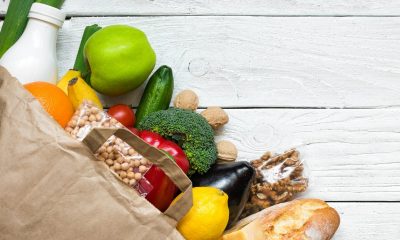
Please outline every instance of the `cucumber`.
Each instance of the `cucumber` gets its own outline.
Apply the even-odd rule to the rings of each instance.
[[[172,96],[174,85],[173,75],[172,70],[170,67],[163,65],[157,69],[155,73],[151,76],[147,84],[143,94],[136,112],[136,122],[135,127],[139,124],[144,117],[153,112],[164,110],[168,109],[169,107]]]

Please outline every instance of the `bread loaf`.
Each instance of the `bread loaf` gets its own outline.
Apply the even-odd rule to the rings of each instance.
[[[232,229],[225,233],[222,240],[328,240],[332,238],[338,227],[341,219],[335,209],[331,208],[328,204],[321,200],[315,199],[302,199],[276,205],[242,220]]]

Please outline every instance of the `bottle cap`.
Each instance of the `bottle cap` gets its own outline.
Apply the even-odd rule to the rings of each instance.
[[[39,3],[33,3],[28,16],[29,18],[33,18],[45,21],[55,25],[58,27],[61,27],[65,19],[66,15],[65,13],[58,9],[48,5]]]

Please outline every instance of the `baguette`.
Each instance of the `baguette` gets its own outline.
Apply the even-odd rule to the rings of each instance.
[[[301,199],[285,203],[279,204],[252,215],[238,222],[236,226],[227,232],[222,238],[224,240],[327,240],[331,239],[339,226],[340,218],[335,209],[331,208],[328,204],[321,200],[315,199]]]

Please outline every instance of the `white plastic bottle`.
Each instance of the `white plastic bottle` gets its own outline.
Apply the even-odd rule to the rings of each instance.
[[[57,67],[56,44],[58,30],[62,25],[65,19],[65,14],[58,9],[44,4],[34,3],[31,8],[28,16],[29,20],[25,31],[15,44],[6,52],[0,60],[0,65],[4,66],[7,70],[23,84],[38,81],[43,81],[53,83],[55,84],[57,80]]]

